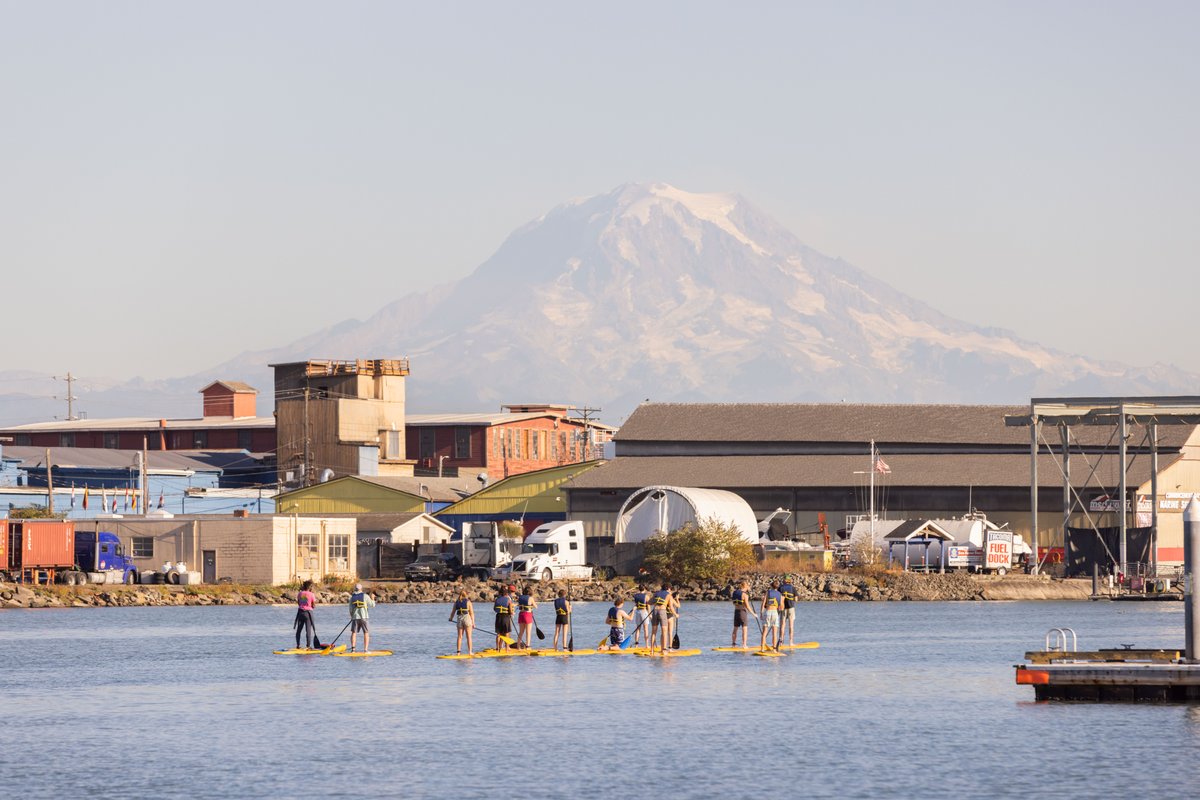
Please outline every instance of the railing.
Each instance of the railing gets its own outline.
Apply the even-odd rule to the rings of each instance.
[[[1072,653],[1078,650],[1076,633],[1070,628],[1052,628],[1047,633],[1045,639],[1045,652],[1051,652]],[[1068,648],[1068,634],[1070,637],[1070,648]]]

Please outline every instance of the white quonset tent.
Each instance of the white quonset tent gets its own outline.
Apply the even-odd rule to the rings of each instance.
[[[615,534],[615,542],[638,542],[646,540],[659,531],[668,532],[675,530],[690,522],[713,518],[730,525],[739,530],[746,542],[759,543],[756,517],[750,506],[739,496],[731,492],[720,490],[667,486],[649,486],[636,491],[628,498],[619,511]]]

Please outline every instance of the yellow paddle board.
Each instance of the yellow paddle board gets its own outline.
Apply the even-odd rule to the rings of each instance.
[[[373,651],[339,652],[332,654],[336,657],[349,657],[356,658],[371,657],[390,656],[394,654],[389,650],[375,650]]]
[[[701,649],[680,649],[678,650],[669,650],[664,653],[660,651],[648,652],[639,652],[637,655],[644,657],[665,658],[670,658],[684,656],[693,656],[701,654]]]
[[[477,656],[473,654],[459,654],[446,654],[435,656],[439,659],[460,660],[472,659]]]
[[[488,649],[475,654],[476,657],[485,658],[499,658],[528,656],[532,655],[538,651],[523,649],[516,649],[500,650]]]
[[[820,647],[819,642],[813,641],[809,642],[798,643],[789,645],[785,644],[780,646],[779,650],[815,649]]]
[[[543,657],[560,657],[579,656],[596,654],[599,651],[592,649],[579,649],[572,651],[568,651],[564,650],[556,651],[552,649],[544,649],[533,652],[535,655]]]
[[[735,647],[725,646],[723,647],[715,647],[711,648],[712,651],[717,652],[752,653],[750,652],[755,652],[755,648],[747,647]]]
[[[340,645],[331,649],[297,648],[273,651],[273,654],[280,655],[324,655],[340,653],[346,649],[346,645]]]
[[[627,655],[638,655],[650,653],[648,649],[643,647],[635,648],[631,646],[630,648],[623,650],[616,648],[605,650],[597,650],[596,652],[600,654]]]
[[[787,654],[773,650],[755,650],[752,655],[763,657],[783,657]]]

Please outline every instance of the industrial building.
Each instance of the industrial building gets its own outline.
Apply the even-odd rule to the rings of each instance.
[[[119,538],[126,553],[132,556],[141,571],[160,570],[164,563],[184,563],[189,571],[200,573],[204,583],[215,583],[225,578],[237,583],[280,584],[309,579],[318,580],[328,576],[350,579],[356,574],[356,519],[286,516],[186,516],[158,519],[131,518],[100,519],[76,523],[76,530],[111,532]]]
[[[413,474],[413,462],[405,454],[405,378],[410,372],[408,359],[317,360],[272,364],[274,371],[279,482],[292,486],[308,486],[328,478],[349,475],[380,476]]]
[[[351,513],[358,514],[435,512],[463,499],[481,486],[474,478],[451,478],[388,476],[346,476],[283,493],[277,497],[280,513],[322,514],[335,513]]]
[[[239,450],[255,453],[273,453],[276,446],[274,418],[256,416],[256,390],[244,383],[232,381],[216,381],[202,389],[202,415],[198,418],[169,419],[161,418],[83,418],[52,421],[13,426],[0,431],[0,439],[11,437],[11,444],[18,446],[100,448],[118,450]]]
[[[486,474],[489,480],[496,481],[523,473],[592,460],[599,457],[598,449],[611,439],[614,428],[583,417],[570,415],[574,407],[561,404],[522,404],[502,406],[502,411],[495,413],[410,414],[406,419],[408,452],[416,458],[418,470],[439,475],[450,472]]]
[[[779,507],[791,513],[788,528],[793,534],[817,531],[818,514],[824,512],[834,532],[874,506],[880,517],[934,519],[961,516],[975,508],[1032,542],[1032,496],[1037,497],[1039,558],[1046,560],[1063,547],[1065,527],[1110,527],[1115,523],[1109,498],[1120,495],[1119,445],[1105,427],[1079,427],[1067,447],[1076,460],[1066,482],[1087,506],[1065,515],[1061,443],[1042,441],[1032,456],[1029,430],[1005,423],[1007,418],[1029,417],[1028,406],[805,404],[646,404],[640,405],[615,436],[615,457],[565,484],[569,516],[586,522],[589,536],[613,536],[618,511],[630,494],[646,486],[661,485],[729,490],[745,499],[760,520]],[[1158,428],[1152,448],[1145,422],[1131,421],[1126,439],[1127,487],[1139,496],[1149,496],[1153,482],[1160,488],[1157,508],[1163,512],[1154,560],[1167,566],[1181,553],[1178,496],[1200,489],[1200,442],[1195,423]],[[878,457],[871,456],[871,441],[878,447]],[[1150,469],[1153,449],[1158,470]]]

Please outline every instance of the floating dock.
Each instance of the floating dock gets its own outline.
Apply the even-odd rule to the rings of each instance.
[[[1015,665],[1017,684],[1034,686],[1036,700],[1054,700],[1116,702],[1200,702],[1200,595],[1196,579],[1200,569],[1200,503],[1194,495],[1184,512],[1184,540],[1185,548],[1183,594],[1185,601],[1185,645],[1182,650],[1162,649],[1137,649],[1131,644],[1112,649],[1093,651],[1078,651],[1076,632],[1069,628],[1054,628],[1047,633],[1044,650],[1025,653],[1026,664]]]

